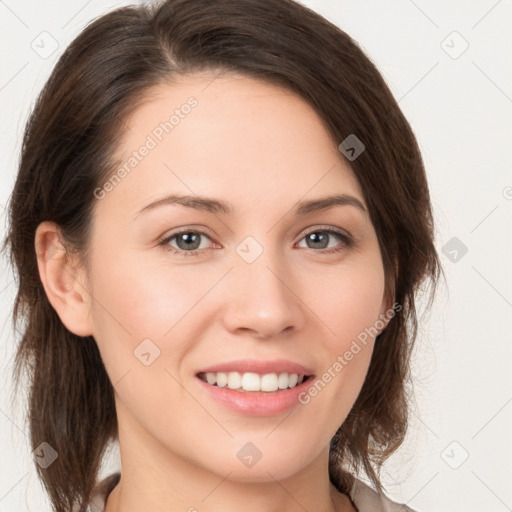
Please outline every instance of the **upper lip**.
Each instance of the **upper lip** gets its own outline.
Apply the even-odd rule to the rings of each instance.
[[[249,372],[261,374],[278,373],[284,373],[304,375],[308,376],[313,374],[313,370],[300,364],[290,361],[282,359],[276,360],[265,360],[244,359],[220,363],[201,369],[198,373],[234,372],[238,372],[242,373]]]

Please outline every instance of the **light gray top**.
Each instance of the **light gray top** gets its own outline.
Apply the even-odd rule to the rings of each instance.
[[[417,512],[403,504],[396,503],[382,494],[377,493],[376,491],[360,480],[356,479],[350,493],[350,497],[358,512]],[[104,512],[106,502],[108,496],[120,479],[120,473],[117,472],[110,475],[99,482],[96,487],[91,500],[88,505],[87,512]]]

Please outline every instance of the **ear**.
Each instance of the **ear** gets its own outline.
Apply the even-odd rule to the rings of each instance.
[[[49,301],[57,313],[62,322],[68,330],[81,337],[92,335],[92,322],[90,318],[90,294],[87,289],[84,272],[76,264],[75,259],[63,244],[60,229],[54,222],[44,221],[36,229],[34,241],[39,275]]]

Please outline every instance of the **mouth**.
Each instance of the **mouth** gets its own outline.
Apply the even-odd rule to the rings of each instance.
[[[233,371],[229,372],[201,372],[197,374],[197,377],[204,382],[214,387],[225,388],[242,393],[274,393],[298,387],[304,382],[312,378],[313,375],[301,373],[274,372],[262,374],[251,372],[242,372]]]
[[[274,416],[281,414],[302,403],[300,398],[314,382],[314,371],[310,368],[286,359],[269,360],[241,359],[234,361],[226,362],[200,369],[195,375],[197,382],[207,398],[237,414],[249,416]]]

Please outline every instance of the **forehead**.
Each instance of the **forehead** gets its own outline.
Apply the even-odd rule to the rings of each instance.
[[[362,200],[361,190],[351,168],[341,155],[323,120],[303,98],[284,88],[241,75],[231,74],[219,76],[209,73],[182,76],[171,84],[161,84],[148,92],[139,106],[125,122],[122,142],[117,151],[117,169],[124,168],[123,176],[111,189],[101,207],[121,201],[131,215],[146,203],[165,193],[178,193],[230,197],[230,202],[244,208],[265,207],[265,201],[277,203],[295,202],[310,193],[320,194],[337,192],[357,194]]]

